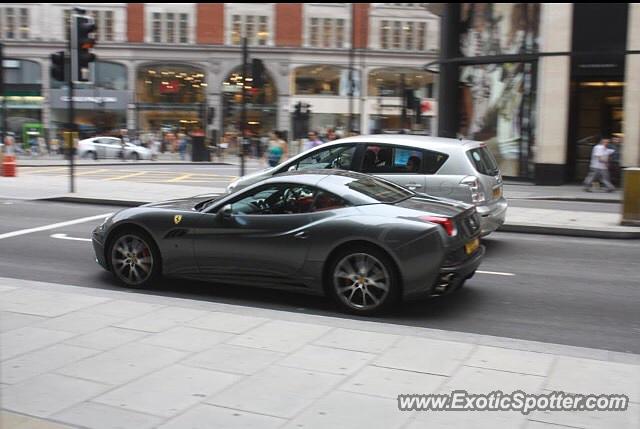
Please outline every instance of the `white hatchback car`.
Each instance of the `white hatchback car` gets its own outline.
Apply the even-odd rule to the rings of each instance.
[[[504,223],[508,204],[503,195],[503,181],[497,162],[486,145],[480,142],[445,138],[408,135],[362,135],[325,143],[292,158],[275,167],[239,178],[228,186],[227,192],[233,192],[282,172],[298,170],[325,168],[350,170],[375,175],[394,182],[415,192],[461,201],[475,205],[480,217],[482,236],[486,235],[496,230]]]
[[[114,158],[122,158],[122,142],[120,138],[114,137],[94,137],[79,141],[78,146],[78,156],[81,158],[103,159]],[[130,143],[125,143],[124,155],[125,159],[142,160],[152,160],[152,152],[148,148]]]

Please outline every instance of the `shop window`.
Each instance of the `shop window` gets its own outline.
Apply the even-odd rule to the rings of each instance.
[[[203,103],[205,99],[205,93],[206,83],[205,74],[196,68],[187,66],[163,64],[145,67],[139,70],[137,82],[137,92],[139,101],[145,103]]]
[[[41,65],[35,62],[24,60],[18,60],[4,59],[4,75],[5,83],[10,84],[41,84]]]
[[[386,97],[402,97],[402,88],[415,91],[415,96],[419,98],[432,98],[434,77],[431,73],[409,68],[385,68],[383,69],[377,69],[369,73],[368,84],[368,94],[371,96]]]
[[[349,73],[348,69],[335,66],[321,65],[315,66],[306,66],[300,67],[295,70],[295,94],[300,95],[341,95],[345,96],[349,94]],[[354,95],[359,96],[360,92],[359,87],[359,74],[354,71]]]

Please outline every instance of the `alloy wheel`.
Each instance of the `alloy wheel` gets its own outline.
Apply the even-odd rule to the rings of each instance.
[[[335,267],[333,277],[333,285],[340,300],[350,308],[362,311],[375,309],[384,303],[389,293],[391,278],[387,269],[383,263],[372,255],[365,253],[352,253],[341,259]]]
[[[119,237],[112,247],[112,256],[111,261],[113,270],[117,277],[127,284],[133,286],[137,286],[145,282],[153,274],[154,262],[152,253],[148,244],[141,238],[135,235],[128,234]]]

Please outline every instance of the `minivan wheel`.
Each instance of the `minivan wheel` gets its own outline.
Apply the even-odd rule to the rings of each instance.
[[[141,288],[151,285],[155,279],[159,276],[160,266],[160,255],[156,249],[152,239],[146,234],[140,231],[132,230],[120,232],[111,242],[108,254],[109,256],[109,264],[112,272],[119,281],[130,287]]]
[[[375,248],[366,246],[359,246],[341,251],[334,257],[328,271],[328,288],[333,298],[342,310],[355,314],[369,315],[381,312],[389,308],[397,301],[400,289],[395,266],[387,255]]]

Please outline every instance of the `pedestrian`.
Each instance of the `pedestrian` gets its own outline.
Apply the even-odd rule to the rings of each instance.
[[[268,143],[268,147],[265,153],[264,158],[271,168],[277,165],[287,157],[287,142],[282,138],[282,134],[277,131],[274,131],[271,136],[271,138]]]
[[[610,181],[609,165],[609,158],[615,150],[608,147],[610,140],[607,136],[601,139],[600,143],[594,146],[591,156],[590,171],[584,182],[585,191],[591,192],[591,188],[594,181],[599,180],[604,184],[607,189],[607,192],[611,192],[616,189]]]
[[[310,131],[308,134],[308,149],[311,149],[320,145],[324,143],[318,136],[318,133],[314,131]]]
[[[15,139],[12,132],[8,132],[5,137],[4,142],[4,148],[5,154],[10,155],[16,155]]]
[[[329,128],[327,131],[326,136],[326,140],[327,142],[332,141],[338,139],[338,138],[333,128]]]
[[[185,159],[186,154],[187,150],[187,140],[185,135],[181,133],[180,135],[179,133],[179,149],[180,159],[184,161]]]

